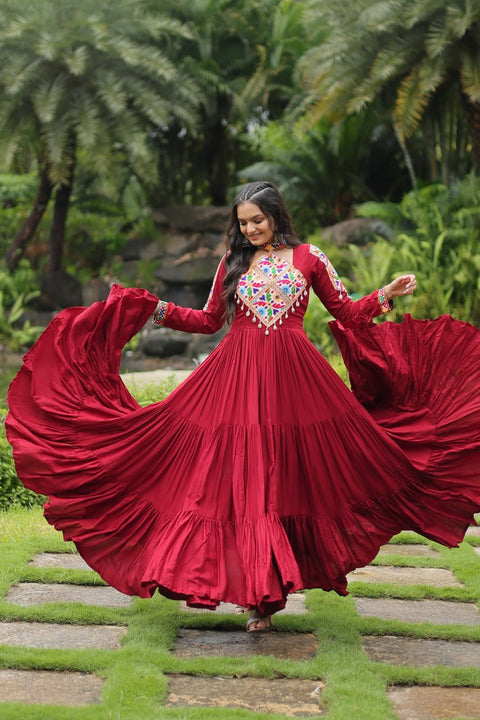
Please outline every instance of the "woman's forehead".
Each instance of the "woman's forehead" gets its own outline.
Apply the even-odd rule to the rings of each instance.
[[[246,201],[242,203],[237,206],[237,217],[240,219],[250,219],[257,216],[265,214],[257,204]]]

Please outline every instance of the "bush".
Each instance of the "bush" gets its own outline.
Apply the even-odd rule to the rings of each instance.
[[[46,499],[44,496],[39,495],[24,487],[18,478],[15,468],[12,449],[6,437],[5,430],[6,409],[0,412],[0,510],[5,510],[13,506],[31,507],[43,505]]]
[[[430,185],[407,194],[398,205],[369,203],[358,208],[358,214],[365,216],[379,216],[397,226],[394,236],[388,243],[380,240],[365,249],[351,248],[357,273],[357,291],[363,295],[381,282],[378,267],[385,273],[383,284],[393,278],[393,274],[416,273],[418,290],[409,303],[408,310],[418,318],[430,318],[447,313],[462,320],[480,323],[480,178],[471,175],[450,188],[438,184]]]
[[[0,174],[0,206],[7,208],[30,201],[34,198],[37,187],[38,180],[35,174]]]

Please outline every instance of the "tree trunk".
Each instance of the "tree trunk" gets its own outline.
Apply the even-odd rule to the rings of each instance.
[[[397,124],[393,118],[393,123],[394,131],[404,157],[405,162],[410,179],[411,184],[413,189],[416,189],[417,183],[415,172],[412,160],[409,152],[403,137],[400,132]]]
[[[213,205],[218,206],[227,204],[227,196],[229,172],[228,170],[229,156],[228,127],[226,120],[229,116],[231,107],[231,102],[227,95],[218,94],[217,99],[217,112],[215,118],[205,116],[204,120],[205,128],[205,141],[204,154],[210,198]]]
[[[32,238],[46,209],[51,196],[53,187],[48,174],[48,168],[46,165],[39,168],[39,185],[32,210],[22,226],[16,234],[6,255],[6,260],[7,266],[10,272],[14,272],[25,252],[26,247]]]
[[[205,145],[205,159],[210,197],[211,201],[214,206],[221,206],[227,203],[228,170],[227,147],[226,128],[222,125],[221,118],[213,127],[209,127],[206,132]]]
[[[468,97],[464,96],[466,111],[467,122],[472,141],[473,152],[476,168],[478,170],[480,170],[480,102],[472,103]]]
[[[72,180],[67,184],[61,185],[56,192],[55,199],[54,213],[50,230],[49,245],[49,253],[46,268],[47,274],[57,271],[61,268],[62,262],[66,223],[72,187]]]
[[[70,150],[71,159],[70,170],[67,182],[61,185],[57,190],[55,194],[55,199],[54,212],[50,230],[49,243],[49,251],[46,269],[47,274],[61,270],[65,237],[66,223],[73,185],[75,164],[75,139],[72,138]]]

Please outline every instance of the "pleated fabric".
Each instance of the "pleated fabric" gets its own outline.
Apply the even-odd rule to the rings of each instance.
[[[49,496],[44,515],[107,582],[124,593],[148,597],[157,590],[169,598],[184,598],[190,606],[215,608],[221,600],[272,612],[283,608],[288,594],[299,589],[317,587],[346,594],[346,573],[371,561],[380,545],[400,530],[411,529],[449,546],[458,544],[480,506],[480,468],[479,332],[471,326],[445,317],[426,324],[407,317],[403,323],[333,325],[351,374],[353,394],[307,338],[298,322],[267,335],[249,322],[234,326],[217,348],[166,400],[142,408],[129,394],[118,373],[122,346],[146,323],[158,300],[147,291],[114,287],[107,301],[60,312],[28,354],[9,390],[7,428],[19,476],[27,487]]]

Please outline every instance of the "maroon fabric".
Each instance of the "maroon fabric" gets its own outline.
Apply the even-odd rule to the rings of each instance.
[[[371,317],[381,312],[377,292],[354,303],[337,289],[329,266],[304,245],[294,251],[294,266],[342,323],[332,326],[349,366],[357,399],[308,340],[301,326],[308,299],[305,292],[276,331],[253,322],[247,305],[239,305],[231,330],[209,357],[165,401],[142,407],[130,396],[118,374],[121,348],[152,314],[158,299],[146,291],[115,286],[106,302],[60,312],[24,359],[24,364],[9,389],[7,428],[19,476],[26,486],[49,496],[45,518],[74,542],[87,563],[120,592],[148,597],[157,589],[170,598],[183,598],[192,606],[214,607],[223,600],[271,612],[282,608],[289,592],[313,586],[346,594],[346,573],[369,562],[384,542],[401,529],[412,529],[447,545],[457,545],[480,505],[479,363],[480,343],[477,328],[444,317],[426,324],[407,317],[403,323],[370,324]],[[222,261],[205,310],[191,310],[168,304],[166,325],[213,333],[221,321],[224,265]]]

